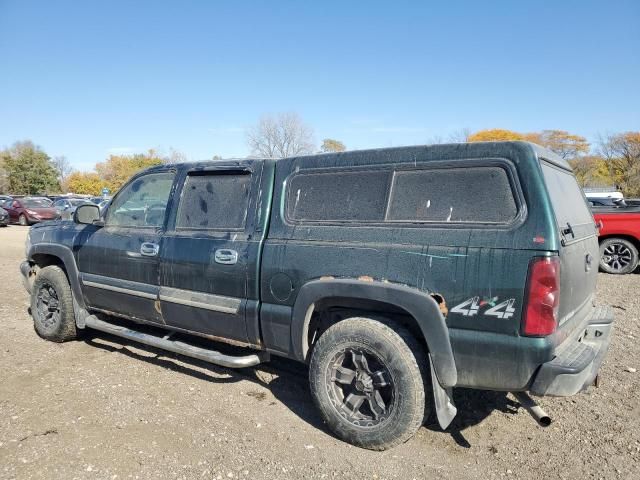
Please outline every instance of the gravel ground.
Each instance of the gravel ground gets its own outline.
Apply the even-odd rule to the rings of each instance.
[[[26,227],[11,226],[0,230],[0,277],[2,281],[0,353],[0,478],[128,479],[357,478],[640,478],[640,412],[638,407],[640,370],[638,275],[617,276],[599,275],[598,298],[615,306],[616,325],[609,355],[601,371],[601,387],[571,398],[544,398],[540,402],[556,421],[542,430],[508,394],[457,389],[454,394],[461,413],[445,433],[432,424],[424,427],[408,443],[382,453],[357,449],[334,438],[324,427],[309,396],[305,367],[282,359],[258,368],[234,371],[139,347],[99,333],[75,342],[56,344],[39,339],[26,312],[27,295],[21,284],[18,266],[23,256]]]

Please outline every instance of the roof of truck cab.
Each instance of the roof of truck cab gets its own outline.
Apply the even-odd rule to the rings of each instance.
[[[215,168],[241,168],[247,168],[258,163],[269,161],[269,159],[259,158],[253,158],[251,159],[235,159],[213,160],[207,160],[188,162],[172,163],[156,165],[144,170],[145,172],[164,171],[173,169],[194,171],[201,170],[205,170]]]

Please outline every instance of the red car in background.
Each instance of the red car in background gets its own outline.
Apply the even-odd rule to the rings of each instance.
[[[600,269],[605,272],[615,274],[625,274],[633,272],[637,268],[639,261],[640,239],[640,206],[598,207],[593,206],[592,210],[595,221],[599,228],[600,260]]]
[[[18,223],[21,225],[30,225],[45,220],[49,220],[58,219],[60,216],[49,199],[40,197],[24,197],[6,201],[2,206],[8,212],[11,223]]]

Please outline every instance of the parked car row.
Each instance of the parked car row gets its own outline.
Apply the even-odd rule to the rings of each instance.
[[[91,200],[83,198],[60,198],[53,203],[53,206],[56,210],[61,218],[67,220],[71,219],[77,207],[82,206],[80,205],[95,204]]]
[[[103,197],[51,196],[47,197],[41,196],[18,196],[0,195],[0,226],[6,226],[13,222],[22,225],[31,225],[44,220],[52,220],[57,219],[70,220],[78,206],[89,204],[94,204],[98,205],[101,212],[111,199]]]
[[[10,223],[18,223],[24,226],[30,225],[45,220],[51,220],[61,218],[50,199],[43,197],[24,197],[22,198],[14,198],[4,201],[2,208],[7,212]]]

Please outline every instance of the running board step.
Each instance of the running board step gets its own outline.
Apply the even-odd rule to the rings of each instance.
[[[140,343],[169,351],[218,365],[229,368],[240,368],[251,367],[259,364],[268,361],[270,356],[268,352],[258,352],[254,354],[242,356],[232,356],[223,354],[219,352],[195,346],[182,342],[159,337],[133,330],[123,326],[114,324],[101,320],[94,315],[89,315],[86,319],[86,326],[93,329],[108,333]]]

